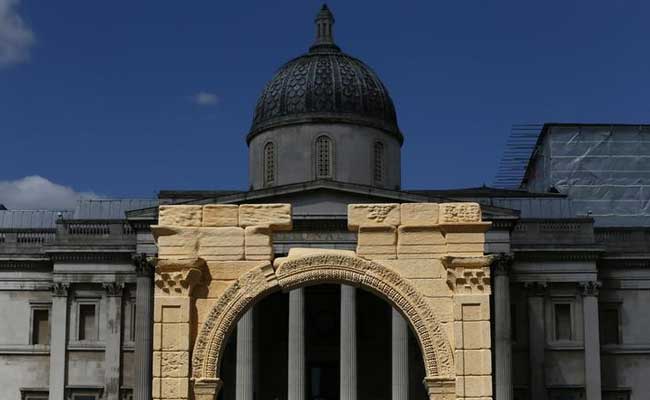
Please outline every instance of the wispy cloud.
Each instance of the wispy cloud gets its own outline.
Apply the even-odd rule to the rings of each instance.
[[[0,204],[5,205],[9,209],[73,209],[78,199],[87,199],[100,198],[102,197],[92,192],[77,192],[73,188],[54,183],[43,177],[36,175],[10,181],[0,181]]]
[[[200,91],[192,96],[192,101],[196,104],[202,106],[213,106],[218,104],[221,100],[219,96],[213,93],[205,91]]]
[[[0,0],[0,66],[4,66],[24,62],[29,59],[29,52],[34,42],[34,34],[21,18],[17,11],[20,0]]]

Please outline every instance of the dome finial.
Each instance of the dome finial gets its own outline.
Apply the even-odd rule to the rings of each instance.
[[[315,19],[316,33],[316,37],[314,43],[310,48],[310,52],[329,51],[340,51],[340,49],[334,44],[333,35],[334,16],[325,3],[324,3],[321,8]]]

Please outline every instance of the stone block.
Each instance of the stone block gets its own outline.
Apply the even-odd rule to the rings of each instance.
[[[437,227],[431,226],[423,226],[401,225],[398,230],[398,245],[444,245],[446,242],[445,238],[441,231]]]
[[[409,225],[432,226],[438,224],[439,206],[437,203],[405,203],[401,205],[401,225]]]
[[[382,264],[390,268],[399,273],[402,277],[409,278],[431,278],[435,279],[437,278],[446,277],[447,272],[446,271],[440,260],[433,259],[427,258],[429,259],[416,259],[407,261],[397,260],[390,260],[382,261]]]
[[[452,294],[446,282],[446,280],[442,279],[413,279],[411,281],[418,291],[423,295],[427,297],[451,297]]]
[[[152,357],[152,365],[153,369],[152,373],[154,378],[159,377],[161,377],[161,354],[163,354],[159,351],[154,351]]]
[[[268,226],[273,230],[292,230],[291,208],[291,204],[246,204],[239,207],[239,225],[243,227],[264,225]]]
[[[490,310],[489,295],[461,295],[455,297],[454,312],[454,319],[457,321],[490,321]]]
[[[456,345],[456,349],[489,349],[491,345],[491,340],[490,325],[489,321],[459,321],[455,322],[455,333],[456,337],[455,341]]]
[[[236,279],[244,273],[254,268],[257,268],[266,263],[258,261],[209,261],[207,264],[210,277],[213,280],[232,280]]]
[[[202,227],[234,227],[238,226],[239,220],[239,205],[219,204],[203,205],[203,210]]]
[[[395,246],[396,242],[396,228],[388,225],[384,225],[382,226],[360,226],[358,233],[358,246]]]
[[[453,322],[454,318],[454,308],[452,300],[450,298],[440,297],[424,297],[427,303],[438,320],[440,322]]]
[[[271,229],[267,226],[249,226],[245,228],[245,258],[248,260],[271,260],[273,256],[272,240],[271,235]]]
[[[447,244],[447,252],[451,254],[462,254],[479,255],[483,255],[484,251],[484,243],[464,243],[462,244]]]
[[[478,243],[483,244],[485,241],[485,234],[481,232],[448,232],[445,236],[446,242],[455,244]]]
[[[191,258],[195,257],[198,249],[198,228],[186,227],[182,227],[178,228],[158,228],[156,243],[157,242],[159,258]]]
[[[160,399],[161,397],[161,378],[155,377],[154,377],[152,381],[152,398],[155,399]]]
[[[491,356],[490,350],[485,349],[483,350],[456,350],[455,354],[456,368],[456,374],[468,376],[471,375],[475,376],[482,375],[491,375],[492,371]]]
[[[195,299],[195,305],[197,317],[198,326],[200,327],[207,319],[209,314],[218,301],[214,298],[209,298],[205,299]]]
[[[481,222],[481,211],[479,203],[463,202],[459,202],[457,203],[441,203],[439,206],[439,220],[440,224],[468,223]]]
[[[152,340],[152,348],[154,351],[158,350],[162,350],[162,324],[160,323],[154,323],[153,325]]]
[[[182,297],[178,296],[170,297],[157,296],[154,301],[154,322],[189,322],[189,298]]]
[[[371,259],[396,259],[396,246],[392,245],[380,246],[357,246],[357,253],[359,256]]]
[[[464,376],[464,395],[466,398],[475,397],[490,397],[492,394],[492,381],[491,376],[487,375],[488,376]]]
[[[163,378],[174,377],[189,377],[189,352],[184,351],[178,352],[167,352],[162,352],[161,365],[161,373]]]
[[[229,280],[225,281],[219,280],[213,280],[208,284],[208,289],[207,298],[215,299],[220,297],[228,288],[236,282],[235,280]]]
[[[175,324],[162,324],[161,350],[166,351],[190,351],[189,341],[190,343],[189,324],[185,323],[177,323]]]
[[[200,227],[202,222],[202,211],[203,207],[200,205],[160,205],[159,210],[158,225],[173,226]]]
[[[398,226],[400,223],[400,204],[384,203],[386,204],[352,204],[348,205],[348,228],[351,230],[357,230],[360,226],[387,225]]]
[[[207,260],[213,261],[226,260],[241,260],[244,256],[244,229],[239,227],[219,227],[215,228],[202,228],[199,237],[199,245],[198,256]]]
[[[168,399],[187,399],[189,392],[189,378],[161,378],[161,383],[160,388],[163,398]]]

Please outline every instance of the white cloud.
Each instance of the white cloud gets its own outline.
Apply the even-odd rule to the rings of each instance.
[[[198,105],[205,106],[212,106],[218,104],[221,100],[216,94],[204,91],[201,91],[192,96],[193,102]]]
[[[27,61],[29,58],[29,51],[34,42],[34,37],[33,33],[18,14],[16,8],[21,0],[0,0],[0,66],[13,64]]]
[[[73,209],[78,199],[99,198],[101,197],[92,192],[78,192],[70,187],[65,186],[54,183],[45,178],[35,175],[11,181],[0,181],[0,204],[5,205],[9,209]]]

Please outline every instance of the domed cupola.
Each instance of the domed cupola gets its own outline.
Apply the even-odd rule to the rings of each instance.
[[[342,52],[333,39],[334,18],[327,6],[323,5],[315,20],[316,39],[307,53],[288,62],[280,68],[265,87],[257,102],[252,125],[248,135],[250,180],[252,189],[323,179],[385,187],[394,189],[400,186],[400,149],[404,139],[397,123],[395,108],[387,90],[373,70],[361,61]]]
[[[342,122],[370,126],[386,131],[402,141],[402,136],[398,128],[394,106],[387,90],[373,70],[361,61],[342,52],[333,40],[332,28],[334,23],[334,18],[327,6],[323,5],[316,18],[316,38],[308,53],[294,59],[282,66],[267,84],[258,100],[252,126],[247,139],[266,129],[285,125],[338,120]]]

